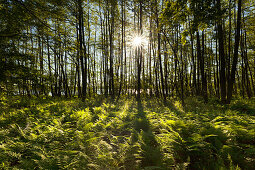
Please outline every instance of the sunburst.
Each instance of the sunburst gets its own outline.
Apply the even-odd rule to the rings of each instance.
[[[141,35],[135,35],[132,41],[132,46],[136,48],[136,47],[140,47],[145,45],[146,44],[147,44],[146,38]]]

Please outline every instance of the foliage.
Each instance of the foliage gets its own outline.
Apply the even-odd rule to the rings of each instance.
[[[239,168],[246,169],[254,169],[255,161],[255,135],[254,98],[250,101],[244,100],[239,100],[228,106],[223,106],[212,100],[206,105],[198,98],[190,98],[185,101],[185,108],[177,102],[164,104],[154,99],[144,100],[138,103],[133,99],[122,98],[115,102],[110,102],[104,99],[98,100],[92,98],[84,102],[78,99],[58,99],[36,98],[25,99],[17,97],[13,98],[7,98],[1,97],[0,134],[1,169],[32,169],[36,168],[43,169],[139,169],[235,169]],[[246,106],[249,110],[243,110]]]

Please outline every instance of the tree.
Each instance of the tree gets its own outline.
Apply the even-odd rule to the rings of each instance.
[[[227,103],[230,103],[232,98],[233,89],[233,85],[235,81],[236,70],[238,59],[238,52],[240,37],[241,18],[241,9],[242,1],[240,0],[238,0],[238,4],[237,21],[237,26],[235,35],[235,39],[234,52],[233,61],[232,65],[230,78],[228,84],[228,90],[227,99]]]

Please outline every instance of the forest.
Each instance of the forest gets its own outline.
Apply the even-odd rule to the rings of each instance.
[[[0,169],[57,169],[134,170],[201,169],[218,170],[255,169],[255,0],[250,0],[0,0]]]

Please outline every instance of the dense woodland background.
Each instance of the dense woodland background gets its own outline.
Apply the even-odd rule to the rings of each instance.
[[[136,170],[198,169],[219,170],[255,169],[255,13],[255,0],[249,0],[0,0],[0,169],[84,169],[103,170],[107,169]]]
[[[33,0],[2,0],[0,8],[1,28],[0,27],[1,91],[10,95],[15,94],[31,96],[47,95],[71,97],[77,95],[83,98],[97,94],[109,95],[113,98],[122,94],[137,94],[139,99],[140,94],[153,95],[164,98],[177,97],[183,100],[188,96],[203,96],[205,101],[214,96],[220,98],[222,102],[229,103],[233,95],[251,98],[255,92],[254,82],[255,78],[254,41],[255,23],[254,1],[230,0],[226,1],[220,0],[159,1],[153,0],[149,1],[105,0],[84,1],[80,0],[45,0],[41,1]],[[143,37],[142,45],[135,45],[131,42],[137,36]]]

